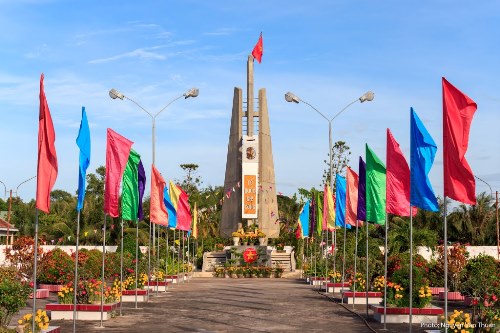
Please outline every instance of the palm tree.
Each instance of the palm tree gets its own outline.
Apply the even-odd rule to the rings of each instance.
[[[400,253],[409,252],[410,248],[410,226],[409,219],[395,216],[389,225],[388,243],[389,255],[392,255]],[[415,253],[417,246],[422,246],[433,247],[437,244],[438,234],[436,230],[424,228],[417,228],[413,227],[413,249]]]

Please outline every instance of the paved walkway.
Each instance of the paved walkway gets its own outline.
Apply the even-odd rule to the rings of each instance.
[[[165,292],[160,292],[147,303],[139,303],[140,309],[134,309],[134,303],[126,303],[122,309],[122,315],[104,322],[104,327],[99,327],[99,321],[77,321],[76,332],[142,332],[146,333],[167,332],[332,332],[373,332],[388,332],[408,332],[408,325],[387,324],[387,331],[382,331],[383,325],[368,319],[369,327],[360,316],[352,313],[303,282],[295,279],[236,279],[194,278],[190,282],[179,284]],[[50,325],[61,326],[62,332],[73,332],[73,321],[52,321]],[[365,310],[364,306],[357,306],[357,311],[364,317]],[[418,325],[414,325],[414,332],[424,332]]]

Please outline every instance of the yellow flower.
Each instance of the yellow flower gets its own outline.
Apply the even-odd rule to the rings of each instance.
[[[23,322],[23,320],[18,320],[18,324],[21,325]]]

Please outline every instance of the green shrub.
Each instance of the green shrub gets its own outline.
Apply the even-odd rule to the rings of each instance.
[[[3,327],[9,323],[13,315],[17,313],[21,309],[26,306],[26,302],[30,293],[31,289],[28,285],[17,278],[15,272],[12,272],[13,268],[0,266],[0,326]]]

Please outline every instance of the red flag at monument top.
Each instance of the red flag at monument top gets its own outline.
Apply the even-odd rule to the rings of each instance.
[[[260,64],[261,62],[261,61],[263,53],[263,43],[262,32],[257,43],[252,51],[252,55]]]
[[[58,166],[55,145],[55,132],[44,90],[44,75],[42,72],[40,79],[40,90],[39,97],[40,101],[39,112],[38,152],[37,182],[36,201],[36,208],[48,213],[50,209],[50,192],[56,180],[58,172]]]
[[[444,195],[455,200],[468,204],[476,205],[475,186],[475,181],[474,176],[465,156],[468,147],[470,126],[477,107],[475,102],[451,84],[444,77],[442,78],[443,108],[443,153],[444,175]]]

